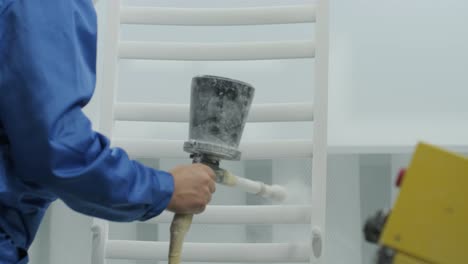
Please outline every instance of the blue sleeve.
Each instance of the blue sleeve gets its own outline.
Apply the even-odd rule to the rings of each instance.
[[[28,185],[46,189],[55,194],[74,210],[89,215],[115,221],[147,220],[161,213],[167,206],[173,193],[174,185],[173,178],[169,173],[151,169],[131,160],[122,149],[109,147],[109,140],[102,135],[93,131],[90,122],[81,110],[92,97],[95,84],[96,44],[96,15],[91,0],[0,0],[0,120],[10,141],[10,149],[15,175]]]

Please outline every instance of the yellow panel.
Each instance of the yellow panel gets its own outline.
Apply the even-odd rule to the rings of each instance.
[[[388,247],[431,263],[451,264],[468,263],[468,159],[463,157],[426,144],[419,144],[403,181],[399,196],[387,222],[380,242]]]
[[[398,253],[393,260],[393,263],[391,264],[428,264],[430,263],[417,259],[416,259],[400,253]]]

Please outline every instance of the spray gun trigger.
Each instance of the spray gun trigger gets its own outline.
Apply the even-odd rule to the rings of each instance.
[[[211,168],[215,173],[216,179],[214,180],[218,183],[224,184],[226,179],[225,178],[227,174],[227,171],[219,167],[220,163],[218,159],[210,157],[210,156],[203,154],[194,153],[189,156],[193,159],[193,163],[200,163],[205,165]]]

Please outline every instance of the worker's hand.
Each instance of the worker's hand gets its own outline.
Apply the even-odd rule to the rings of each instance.
[[[215,174],[213,170],[207,166],[202,164],[193,164],[191,165],[179,166],[170,171],[174,178],[175,189],[171,200],[167,209],[175,213],[188,214],[197,214],[202,212],[205,210],[206,206],[211,200],[212,193],[215,193]]]

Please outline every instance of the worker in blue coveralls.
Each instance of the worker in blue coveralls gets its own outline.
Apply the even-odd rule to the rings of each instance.
[[[44,214],[51,202],[59,198],[75,211],[91,216],[119,222],[142,221],[155,217],[166,209],[179,213],[201,213],[215,191],[214,172],[204,165],[192,165],[180,166],[169,172],[154,170],[130,159],[123,149],[109,147],[109,139],[93,130],[90,122],[81,110],[89,101],[95,88],[97,20],[92,0],[0,0],[0,264],[28,263],[27,251],[34,238]]]

